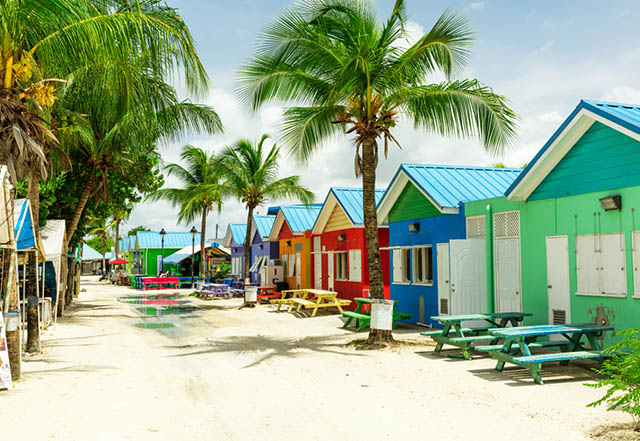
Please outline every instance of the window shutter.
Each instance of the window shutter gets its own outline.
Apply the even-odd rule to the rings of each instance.
[[[403,250],[399,249],[392,250],[393,270],[393,282],[398,283],[402,282],[402,273],[401,269],[402,265],[401,263],[402,255],[402,251]]]
[[[360,249],[353,249],[349,251],[349,280],[353,282],[362,282],[362,264],[361,260],[362,258]]]
[[[576,263],[577,289],[578,293],[587,294],[600,294],[599,285],[599,261],[596,246],[596,235],[579,235],[576,239]]]
[[[612,234],[600,234],[601,251],[600,253],[601,261],[600,259],[601,271],[600,270],[601,281],[600,286],[602,294],[617,295],[626,295],[627,290],[626,277],[626,265],[624,236],[621,232]]]

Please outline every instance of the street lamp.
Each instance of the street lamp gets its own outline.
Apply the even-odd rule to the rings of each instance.
[[[195,249],[194,251],[195,245],[195,240],[197,233],[195,226],[190,230],[190,232],[192,236],[192,269],[192,289],[195,288],[194,281],[194,277],[195,269],[194,271],[195,265]]]
[[[162,274],[164,267],[164,240],[166,233],[166,232],[163,227],[159,233],[161,237],[161,263],[160,274]]]

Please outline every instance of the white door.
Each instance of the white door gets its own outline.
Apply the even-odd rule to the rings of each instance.
[[[298,289],[302,288],[301,287],[301,275],[303,268],[302,270],[301,263],[301,253],[296,253],[296,284]]]
[[[442,243],[436,245],[437,256],[436,260],[437,270],[438,307],[438,312],[440,315],[449,314],[450,294],[450,282],[449,278],[450,274],[449,267],[449,243]]]
[[[487,312],[486,275],[486,243],[484,239],[467,239],[465,240],[451,240],[450,245],[451,297],[450,306],[450,313],[455,315],[464,314],[483,313]]]
[[[327,273],[328,279],[328,290],[333,291],[334,287],[334,252],[328,252],[328,275]]]
[[[496,312],[522,312],[521,297],[520,264],[520,251],[519,238],[496,238],[495,243],[495,280],[496,302]]]
[[[548,236],[546,240],[547,287],[548,299],[548,324],[567,324],[571,323],[570,312],[570,292],[569,271],[568,240],[567,236]]]
[[[633,265],[634,288],[634,292],[633,296],[637,298],[640,297],[640,231],[633,231],[632,234]]]
[[[314,289],[322,289],[322,254],[318,253],[319,254],[314,254]]]

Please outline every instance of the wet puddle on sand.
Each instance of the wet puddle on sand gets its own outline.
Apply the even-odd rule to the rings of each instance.
[[[133,323],[134,327],[142,329],[150,329],[157,330],[169,336],[175,337],[188,335],[188,330],[186,328],[197,326],[198,318],[200,318],[197,307],[188,300],[179,300],[177,294],[150,294],[146,295],[134,295],[121,297],[117,301],[132,305],[138,313],[143,321],[139,322]]]

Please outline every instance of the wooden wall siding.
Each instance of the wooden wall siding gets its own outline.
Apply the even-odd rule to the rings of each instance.
[[[528,201],[542,200],[566,196],[570,196],[611,189],[640,185],[640,142],[609,127],[599,122],[595,122],[592,126],[557,165],[529,197]]]
[[[339,230],[348,229],[353,226],[351,222],[344,212],[340,205],[336,204],[328,220],[324,231],[327,232],[335,231]]]
[[[403,191],[395,203],[389,214],[389,222],[401,222],[409,220],[437,216],[442,214],[410,181],[405,187]]]

